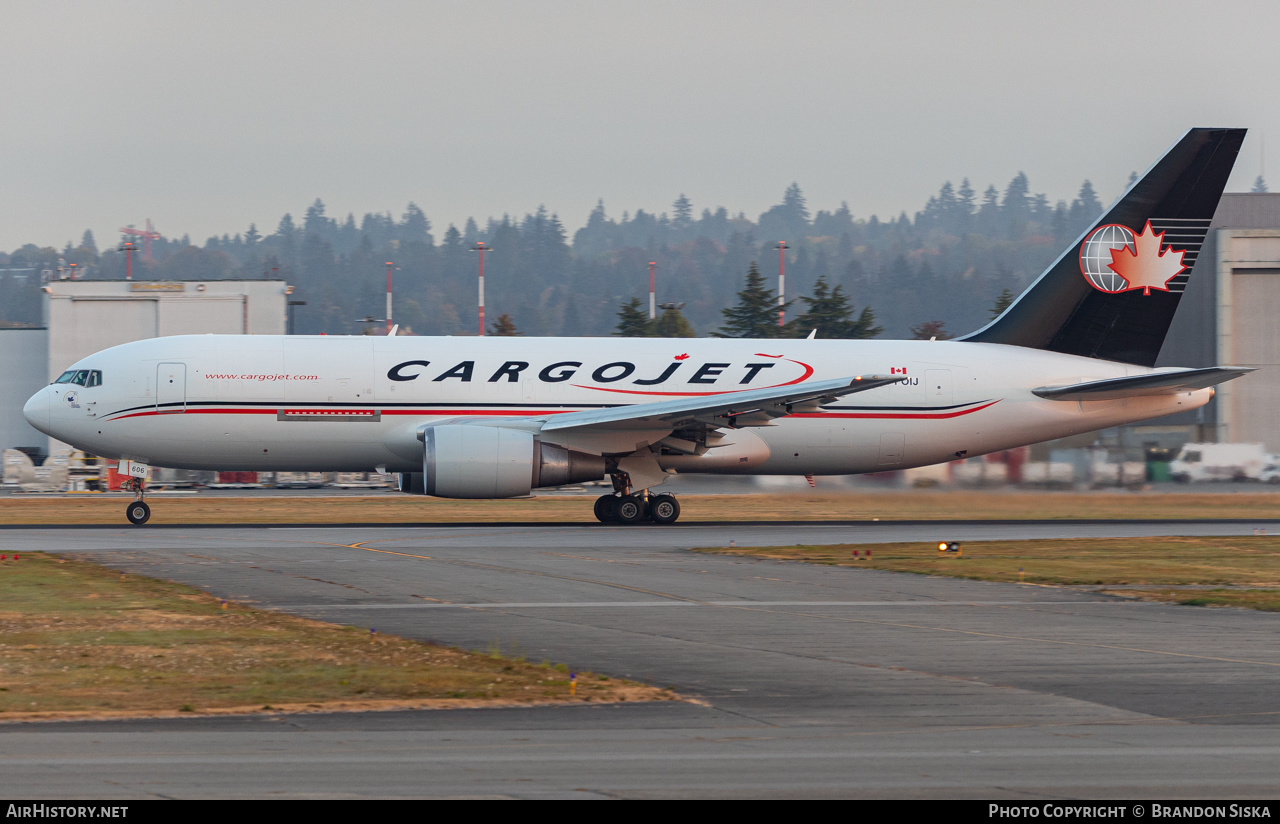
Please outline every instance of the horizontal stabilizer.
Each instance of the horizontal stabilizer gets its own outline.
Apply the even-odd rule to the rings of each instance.
[[[1102,400],[1154,395],[1174,394],[1207,388],[1242,376],[1256,370],[1245,367],[1210,367],[1206,368],[1171,370],[1135,376],[1107,379],[1060,386],[1048,386],[1032,389],[1033,394],[1045,399],[1071,401],[1078,400]]]

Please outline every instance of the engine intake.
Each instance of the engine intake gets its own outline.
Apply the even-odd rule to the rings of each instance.
[[[600,479],[606,472],[604,458],[544,443],[534,434],[513,428],[447,424],[423,428],[421,432],[424,445],[422,483],[422,494],[449,498],[502,498],[528,495],[532,489]],[[409,491],[414,491],[415,478],[408,479]]]

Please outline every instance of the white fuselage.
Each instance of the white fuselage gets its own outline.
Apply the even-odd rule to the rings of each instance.
[[[177,468],[235,470],[421,472],[423,447],[414,432],[426,422],[535,419],[570,411],[650,402],[866,374],[903,375],[902,382],[843,397],[821,411],[778,418],[773,424],[732,430],[718,447],[701,454],[661,454],[662,468],[691,472],[750,474],[841,474],[874,472],[942,462],[1197,408],[1212,398],[1212,390],[1088,402],[1043,400],[1030,392],[1037,387],[1144,374],[1147,368],[1004,345],[945,341],[898,341],[451,337],[255,336],[190,335],[152,339],[112,347],[69,367],[101,371],[101,386],[51,385],[32,398],[25,411],[35,426],[62,441],[94,454]],[[609,435],[556,435],[559,446],[599,454],[625,454],[659,442],[670,430],[630,429]]]

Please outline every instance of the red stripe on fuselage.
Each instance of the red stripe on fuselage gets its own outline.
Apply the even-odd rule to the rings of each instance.
[[[848,419],[946,419],[970,414],[987,408],[999,402],[995,400],[973,408],[962,410],[937,413],[876,413],[872,412],[844,413],[834,412],[812,413],[797,413],[787,416],[795,418],[816,418],[829,419],[833,418]]]
[[[571,409],[537,410],[527,409],[382,409],[375,408],[347,413],[354,418],[380,411],[382,415],[447,416],[499,416],[522,417],[562,414],[579,410]],[[973,408],[943,412],[836,412],[796,413],[786,417],[814,419],[946,419],[970,414],[988,408],[1000,401],[994,400]],[[187,408],[185,412],[148,410],[108,419],[121,420],[134,417],[173,414],[251,414],[276,415],[279,410],[275,408],[245,408],[197,409]],[[296,411],[285,410],[287,414],[316,414],[317,410]]]

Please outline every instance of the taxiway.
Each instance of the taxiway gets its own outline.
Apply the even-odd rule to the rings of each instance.
[[[521,526],[334,528],[5,530],[0,537],[9,550],[74,553],[121,570],[180,581],[259,606],[471,648],[491,647],[676,688],[690,703],[0,725],[0,793],[23,797],[424,796],[893,796],[998,797],[1271,796],[1280,792],[1280,616],[1236,609],[1202,609],[1128,601],[1076,589],[980,582],[688,552],[688,547],[952,539],[1251,534],[1259,522],[704,524],[651,528]]]

